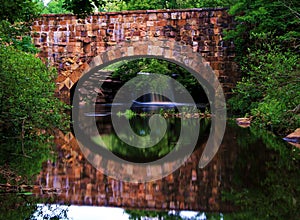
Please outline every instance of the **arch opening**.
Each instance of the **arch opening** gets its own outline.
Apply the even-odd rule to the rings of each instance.
[[[93,91],[94,90],[98,92],[96,99],[92,101],[97,105],[105,105],[112,103],[117,92],[126,82],[139,75],[161,74],[168,76],[182,84],[188,91],[191,95],[195,103],[197,103],[199,111],[203,111],[209,109],[209,104],[205,89],[189,71],[176,63],[168,60],[167,59],[157,58],[153,56],[139,56],[132,58],[126,58],[111,62],[110,64],[102,65],[101,67],[97,67],[98,71],[85,74],[83,81],[89,80],[92,83],[84,88],[88,89],[81,92],[81,99],[83,105],[88,94],[88,90]],[[166,97],[160,96],[156,94],[147,94],[135,101],[142,102],[148,102],[152,101],[159,102],[166,102],[171,101]],[[169,91],[169,96],[172,97],[175,89],[171,84],[167,82],[167,85],[159,85],[162,87],[166,87]],[[77,81],[70,90],[71,103],[72,103]],[[99,81],[101,84],[101,88],[98,88]]]

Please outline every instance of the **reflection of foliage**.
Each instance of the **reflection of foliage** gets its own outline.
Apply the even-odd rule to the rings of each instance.
[[[120,116],[124,116],[128,119],[130,119],[136,116],[136,113],[129,109],[128,109],[124,112],[119,112],[118,111],[117,116],[122,117]]]
[[[180,211],[164,211],[144,210],[125,210],[126,213],[129,214],[129,219],[132,220],[150,219],[167,220],[195,220],[206,219],[210,220],[223,219],[223,214],[219,213],[205,213],[199,212],[193,216],[189,217],[182,216]]]
[[[188,135],[193,132],[188,130],[194,128],[193,123],[201,119],[186,119],[182,120],[178,118],[169,118],[165,119],[167,122],[169,127],[166,133],[158,144],[152,147],[147,147],[147,143],[149,143],[149,138],[150,128],[148,127],[148,123],[149,117],[141,117],[137,116],[129,120],[133,131],[137,134],[144,137],[143,138],[145,146],[138,146],[142,148],[136,148],[128,145],[121,140],[119,138],[116,134],[103,134],[100,136],[96,136],[92,138],[93,142],[100,146],[109,148],[107,149],[123,158],[131,160],[146,161],[150,161],[155,160],[164,156],[174,149],[175,146],[183,147],[190,142]],[[207,131],[207,129],[209,126],[208,120],[201,120],[200,130],[201,134]],[[181,125],[186,131],[186,136],[188,137],[183,137],[182,144],[177,144],[180,132],[181,132]],[[126,137],[130,139],[127,135]]]
[[[149,161],[157,159],[163,156],[169,152],[175,147],[177,138],[180,131],[180,122],[176,124],[172,124],[173,128],[170,132],[168,128],[167,134],[165,134],[162,140],[156,145],[152,147],[148,148],[143,148],[143,146],[138,146],[142,148],[135,148],[128,145],[118,138],[116,134],[103,135],[94,137],[93,141],[97,143],[98,145],[107,147],[110,151],[122,157],[132,160],[149,160]],[[150,136],[148,135],[150,131],[149,127],[147,126],[148,122],[148,118],[133,117],[131,120],[134,132],[139,135],[143,136],[144,143],[146,146],[149,141]]]
[[[263,130],[259,130],[255,128],[251,128],[251,133],[246,132],[238,137],[240,145],[240,152],[235,167],[235,180],[232,186],[231,192],[224,193],[225,198],[233,202],[241,207],[241,212],[233,216],[238,219],[299,219],[300,215],[298,210],[300,198],[300,172],[299,168],[300,158],[299,149],[290,146],[270,133]]]
[[[0,205],[1,219],[10,220],[21,220],[26,219],[34,212],[36,205],[36,200],[34,197],[28,196],[18,195],[14,193],[15,194],[1,194],[0,197]]]
[[[47,220],[60,220],[60,219],[64,220],[68,220],[70,219],[68,216],[68,208],[69,207],[60,205],[54,204],[48,204],[44,205],[37,205],[36,208],[35,213],[30,216],[30,220],[42,219]]]
[[[11,220],[22,220],[26,219],[35,220],[40,219],[49,220],[62,219],[67,220],[69,219],[67,215],[68,210],[68,206],[54,205],[50,203],[54,201],[43,200],[39,198],[32,196],[25,195],[24,193],[11,193],[9,194],[0,194],[0,212],[1,214],[0,219]],[[43,203],[46,205],[37,205]]]
[[[20,186],[22,184],[30,184],[34,177],[40,170],[43,162],[49,159],[49,146],[38,141],[30,141],[26,142],[33,148],[27,149],[26,154],[31,156],[24,156],[21,154],[17,154],[13,152],[18,152],[21,150],[15,148],[16,146],[11,143],[6,142],[6,148],[0,147],[0,159],[1,163],[0,169],[4,172],[0,172],[0,183],[8,183],[16,187]],[[10,165],[6,167],[5,163]]]
[[[160,220],[183,220],[179,214],[179,212],[177,212],[170,214],[169,212],[165,211],[159,211],[141,210],[125,210],[126,213],[129,214],[129,219],[132,220],[140,220],[146,218],[146,217],[151,218],[156,218]]]

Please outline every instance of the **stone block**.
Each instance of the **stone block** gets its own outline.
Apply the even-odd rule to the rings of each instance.
[[[178,20],[177,24],[180,26],[183,26],[187,24],[187,21],[185,19],[182,19]]]
[[[150,13],[148,16],[149,21],[156,21],[157,19],[157,14],[155,13]]]
[[[173,20],[177,19],[181,19],[181,14],[178,12],[175,12],[171,13],[171,19]]]
[[[150,200],[152,201],[147,201],[147,206],[150,208],[154,208],[155,206],[155,201],[154,201]]]
[[[39,25],[34,25],[36,26],[32,26],[31,30],[35,32],[40,32],[41,30],[41,26]]]
[[[150,27],[154,26],[154,22],[152,21],[147,21],[147,27]]]
[[[148,49],[148,45],[142,45],[138,47],[135,47],[134,50],[134,54],[137,55],[141,55],[146,54]]]

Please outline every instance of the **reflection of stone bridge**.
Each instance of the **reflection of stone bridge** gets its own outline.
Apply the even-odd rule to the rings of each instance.
[[[232,183],[233,173],[233,167],[238,147],[232,143],[232,138],[237,137],[233,130],[229,128],[224,138],[222,146],[212,161],[203,169],[198,169],[198,163],[204,146],[199,146],[185,163],[173,173],[159,180],[146,183],[128,183],[110,178],[95,169],[84,157],[74,137],[71,133],[64,135],[60,132],[57,136],[57,141],[59,149],[59,158],[56,163],[49,162],[45,164],[39,176],[36,184],[40,186],[40,190],[36,188],[36,194],[44,195],[46,197],[56,197],[58,203],[68,203],[82,205],[115,206],[126,208],[144,209],[167,210],[173,209],[180,210],[194,210],[210,212],[228,212],[233,210],[232,206],[222,200],[221,191],[230,189]]]
[[[225,93],[229,93],[237,78],[237,71],[234,62],[234,44],[223,41],[223,30],[233,28],[233,18],[228,15],[225,9],[189,9],[185,10],[165,10],[131,11],[111,13],[101,13],[90,16],[85,19],[79,19],[72,15],[44,15],[32,25],[32,33],[35,45],[41,50],[39,56],[46,61],[57,67],[59,72],[57,80],[57,93],[61,99],[70,102],[70,90],[82,75],[95,67],[105,63],[132,57],[157,55],[162,58],[182,64],[202,74],[200,64],[195,62],[195,54],[199,54],[206,59],[201,61],[203,65],[209,64],[222,84]],[[191,53],[182,55],[182,49],[187,47],[183,45],[189,45]],[[183,47],[178,49],[176,42]]]

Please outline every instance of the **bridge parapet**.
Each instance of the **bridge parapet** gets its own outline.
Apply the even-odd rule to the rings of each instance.
[[[238,72],[234,60],[234,46],[232,42],[223,41],[224,31],[234,27],[234,19],[227,13],[226,9],[219,8],[215,9],[191,9],[169,10],[124,11],[120,12],[99,13],[89,16],[84,19],[80,19],[73,15],[68,14],[54,15],[43,15],[40,19],[35,21],[32,26],[32,34],[36,47],[40,49],[39,56],[49,64],[57,67],[59,74],[57,80],[57,91],[60,97],[68,103],[70,100],[70,89],[87,70],[92,60],[99,55],[109,55],[112,61],[114,56],[108,52],[118,47],[123,47],[132,43],[158,41],[165,41],[178,42],[184,45],[189,45],[195,53],[199,53],[210,65],[222,84],[225,94],[229,94],[238,77]],[[115,58],[121,58],[117,54]],[[136,55],[133,51],[132,55]]]

